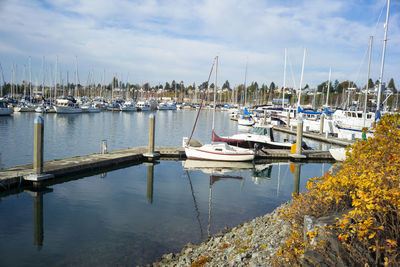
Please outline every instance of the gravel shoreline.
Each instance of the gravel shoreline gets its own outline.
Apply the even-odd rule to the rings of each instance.
[[[290,229],[288,222],[279,218],[279,210],[283,209],[286,210],[289,206],[291,202],[286,202],[278,207],[270,213],[256,218],[250,221],[231,229],[224,233],[219,233],[215,235],[208,240],[203,242],[199,245],[187,244],[180,253],[176,253],[164,254],[160,261],[145,266],[189,266],[192,264],[199,264],[196,266],[273,266],[268,262],[278,250],[286,235]]]

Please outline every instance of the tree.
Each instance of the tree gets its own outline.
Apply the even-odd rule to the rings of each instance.
[[[371,88],[369,89],[374,88],[374,84],[372,79],[370,78],[368,82],[368,88]]]
[[[394,79],[392,78],[391,78],[388,85],[388,88],[392,90],[394,94],[395,92],[396,94],[397,90],[394,83]]]
[[[275,82],[271,82],[270,86],[269,87],[271,91],[274,91],[276,87],[274,83]]]
[[[222,89],[230,89],[230,85],[228,80],[225,80],[227,81],[223,84]]]
[[[167,81],[164,88],[167,92],[168,91],[172,88],[170,88],[170,85]]]

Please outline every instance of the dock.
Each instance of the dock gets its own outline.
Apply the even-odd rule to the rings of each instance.
[[[322,142],[336,145],[340,146],[345,147],[354,143],[354,141],[344,139],[340,139],[336,137],[330,136],[326,137],[325,134],[321,134],[312,132],[303,132],[303,137],[304,137]],[[280,132],[286,133],[292,135],[296,135],[296,130],[291,130],[290,128],[286,127],[277,126],[273,126],[273,129]],[[293,129],[296,129],[296,126],[294,126]]]
[[[58,178],[97,171],[108,168],[117,168],[129,164],[139,164],[144,162],[148,162],[153,160],[146,157],[147,147],[143,146],[141,147],[124,149],[113,151],[103,154],[98,153],[94,154],[79,156],[63,159],[57,159],[49,161],[43,163],[43,173],[54,175],[54,178]],[[8,189],[22,184],[26,176],[33,173],[33,164],[28,164],[0,170],[0,190]],[[155,147],[155,150],[160,153],[160,160],[180,160],[187,159],[183,147]],[[266,149],[258,151],[257,158],[263,160],[294,160],[290,156],[290,151],[286,150]],[[333,159],[328,151],[306,150],[303,152],[306,161],[332,161]]]

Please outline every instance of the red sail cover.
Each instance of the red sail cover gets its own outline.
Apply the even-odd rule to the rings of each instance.
[[[218,136],[214,131],[213,129],[212,132],[212,141],[215,142],[220,142],[233,143],[237,143],[237,144],[245,142],[245,140],[234,139],[230,138],[226,138]]]

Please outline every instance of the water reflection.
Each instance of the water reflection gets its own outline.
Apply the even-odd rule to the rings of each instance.
[[[147,170],[147,199],[148,203],[152,204],[153,200],[153,187],[154,181],[153,183],[154,177],[154,164],[156,163],[146,163],[144,164],[148,165]]]
[[[43,195],[50,192],[53,192],[53,189],[44,187],[40,187],[38,188],[34,188],[27,190],[23,191],[29,194],[33,197],[33,210],[34,240],[34,244],[38,249],[39,250],[42,248],[43,244],[44,237],[43,214]]]

